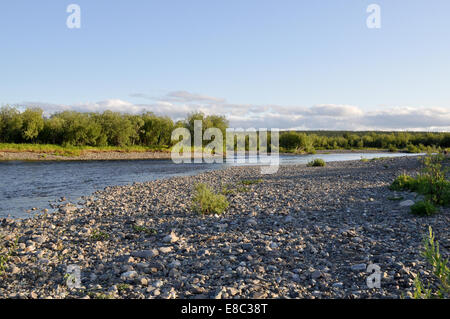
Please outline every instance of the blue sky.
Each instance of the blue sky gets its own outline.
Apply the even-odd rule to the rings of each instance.
[[[15,0],[0,3],[0,104],[38,105],[50,112],[66,109],[101,111],[107,108],[125,112],[139,112],[145,109],[177,118],[192,110],[226,114],[234,125],[315,129],[407,129],[450,130],[450,0],[349,0],[345,1],[259,0],[178,0],[151,1],[140,0],[118,1],[88,0],[29,1]],[[68,29],[66,8],[71,2],[81,6],[81,29]],[[368,4],[377,3],[381,9],[381,29],[369,29],[366,25]]]

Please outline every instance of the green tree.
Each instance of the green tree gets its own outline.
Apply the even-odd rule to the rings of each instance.
[[[20,143],[22,140],[22,135],[21,133],[23,122],[20,112],[15,108],[5,106],[0,109],[0,141],[8,143]]]
[[[22,137],[27,141],[35,141],[41,131],[44,127],[43,110],[39,108],[28,108],[21,114],[22,120]]]

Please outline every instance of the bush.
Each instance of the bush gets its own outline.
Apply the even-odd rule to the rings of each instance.
[[[209,187],[205,184],[201,183],[195,186],[195,193],[192,202],[192,209],[196,212],[204,215],[213,214],[221,214],[228,208],[229,204],[227,198],[221,194],[217,194]]]
[[[427,200],[423,201],[419,201],[412,206],[411,207],[411,213],[421,216],[430,216],[436,213],[437,210],[433,203]]]
[[[410,153],[420,153],[420,148],[417,146],[412,144],[408,144],[410,145],[407,145],[407,152]]]
[[[390,187],[391,190],[396,191],[411,190],[411,191],[415,189],[415,185],[416,181],[413,177],[410,176],[405,174],[402,174],[396,178]]]
[[[390,187],[391,190],[396,191],[413,191],[425,196],[427,203],[418,204],[415,208],[416,212],[420,215],[429,215],[435,212],[435,207],[432,208],[430,205],[439,205],[446,206],[450,205],[450,182],[446,177],[448,169],[442,167],[442,162],[446,159],[440,155],[429,155],[424,160],[424,167],[421,172],[416,178],[403,174],[396,178]]]
[[[312,161],[311,161],[306,165],[309,167],[322,167],[326,166],[326,162],[322,159],[316,159]]]

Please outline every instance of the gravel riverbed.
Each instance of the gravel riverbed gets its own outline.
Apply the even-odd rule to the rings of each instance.
[[[234,167],[187,177],[180,177],[125,186],[109,187],[86,198],[77,206],[62,201],[57,212],[24,220],[0,219],[0,251],[5,257],[8,251],[14,251],[4,264],[4,270],[0,278],[0,298],[384,298],[411,297],[414,277],[417,273],[426,281],[431,278],[430,270],[421,254],[422,238],[431,225],[441,245],[441,253],[447,257],[450,246],[449,231],[450,209],[443,207],[438,215],[426,218],[410,215],[406,200],[416,201],[415,194],[389,191],[388,187],[395,177],[404,172],[415,174],[422,164],[414,156],[364,162],[360,161],[336,162],[315,168],[298,165],[281,166],[279,172],[273,175],[260,175],[259,167]],[[194,185],[199,182],[207,183],[219,190],[226,184],[236,192],[227,195],[231,205],[222,216],[199,216],[190,210]],[[381,268],[381,288],[368,288],[366,280],[370,274],[365,271],[372,262]],[[81,270],[81,288],[68,289],[66,272],[69,265],[77,265]],[[260,182],[243,187],[242,180],[260,180]],[[17,246],[12,245],[17,237]]]

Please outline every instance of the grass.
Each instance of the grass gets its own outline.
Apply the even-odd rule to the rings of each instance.
[[[427,288],[417,274],[414,283],[415,289],[413,296],[416,299],[428,299],[435,298],[448,299],[450,292],[450,269],[448,265],[449,258],[443,259],[439,249],[439,242],[435,241],[435,237],[432,229],[430,226],[428,236],[425,236],[423,242],[424,248],[422,252],[422,255],[431,267],[434,276],[437,283],[437,289],[433,291],[433,290],[428,283]]]
[[[144,233],[148,235],[155,235],[157,234],[157,230],[153,229],[154,228],[149,228],[145,226],[143,226],[133,225],[133,230],[137,233]]]
[[[91,235],[91,239],[95,241],[101,241],[109,239],[109,237],[110,237],[108,233],[98,230],[94,230]]]
[[[136,152],[162,152],[171,150],[167,147],[155,147],[133,146],[118,147],[112,146],[97,147],[89,146],[64,146],[49,144],[22,144],[0,143],[0,151],[5,152],[22,152],[41,153],[45,155],[72,156],[79,156],[89,152],[121,152],[125,153]]]
[[[222,188],[221,194],[226,195],[224,196],[231,195],[238,193],[243,193],[251,191],[249,190],[251,189],[245,186],[240,186],[234,187],[233,185],[229,184],[225,185]]]
[[[322,167],[326,166],[326,162],[322,159],[314,159],[314,160],[309,162],[307,165],[309,167]]]
[[[195,186],[194,196],[192,200],[192,210],[198,213],[203,215],[216,214],[221,214],[225,212],[229,205],[229,203],[225,195],[215,193],[213,189],[207,185],[202,183],[200,183]]]
[[[2,276],[6,270],[7,264],[10,258],[11,257],[12,257],[17,249],[18,245],[18,237],[11,245],[9,248],[9,249],[5,247],[5,248],[0,247],[0,276]]]
[[[117,285],[117,290],[120,292],[128,290],[130,287],[130,285],[125,283],[122,283]]]
[[[257,179],[259,180],[242,180],[241,183],[242,184],[247,186],[261,183],[264,181],[261,179]]]

